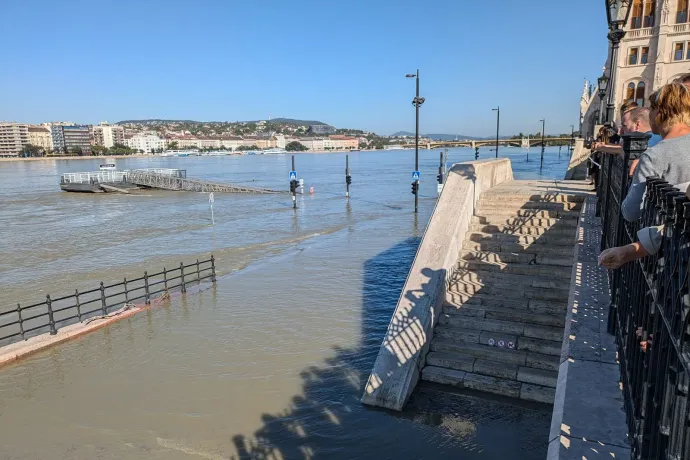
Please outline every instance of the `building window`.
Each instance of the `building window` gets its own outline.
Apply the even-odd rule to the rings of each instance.
[[[643,27],[648,28],[654,27],[655,23],[655,0],[645,0],[644,8]]]
[[[634,101],[635,97],[635,94],[636,86],[634,82],[632,82],[628,84],[628,86],[626,92],[625,102],[630,102]]]
[[[673,60],[675,61],[679,61],[683,60],[684,43],[676,43],[674,46],[674,51]]]
[[[643,107],[644,107],[645,99],[645,94],[646,86],[644,82],[639,82],[637,85],[635,100],[638,106]]]
[[[630,48],[629,51],[628,61],[628,65],[637,65],[638,61],[638,55],[639,49],[637,48]]]
[[[688,22],[688,0],[678,0],[677,6],[677,10],[676,23],[680,24]]]
[[[649,47],[642,47],[640,63],[643,64],[647,64],[648,62]]]
[[[634,0],[632,5],[632,9],[631,14],[632,12],[631,25],[631,29],[640,29],[642,26],[643,18],[642,20],[643,12],[643,4],[642,0]]]

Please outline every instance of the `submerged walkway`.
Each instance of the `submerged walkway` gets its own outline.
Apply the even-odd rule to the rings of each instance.
[[[212,192],[247,193],[270,194],[288,193],[269,189],[224,183],[219,183],[195,179],[189,179],[166,174],[161,174],[144,170],[132,170],[127,175],[127,182],[140,186],[178,191]]]

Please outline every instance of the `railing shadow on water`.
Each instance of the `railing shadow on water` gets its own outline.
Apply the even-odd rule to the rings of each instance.
[[[237,434],[232,437],[239,460],[274,458],[456,458],[461,455],[464,459],[501,458],[542,459],[546,454],[551,416],[548,407],[465,390],[450,392],[433,384],[424,383],[418,386],[405,409],[399,413],[363,406],[360,399],[381,344],[396,337],[400,356],[414,356],[430,337],[419,336],[418,328],[389,328],[389,322],[419,244],[420,238],[409,238],[365,262],[361,311],[362,337],[360,344],[353,348],[333,347],[334,356],[321,365],[309,367],[301,373],[302,390],[284,411],[262,414],[263,426],[252,434]],[[427,268],[421,272],[428,281],[421,289],[402,294],[414,305],[434,288],[437,278],[446,279],[446,275]],[[476,241],[489,249],[498,245],[512,250],[521,237],[505,233]],[[567,235],[574,238],[576,229],[565,221],[535,236],[534,244],[551,235]],[[468,297],[499,292],[503,287],[491,284],[496,280],[492,279],[472,278],[478,287]],[[530,223],[536,210],[526,208],[507,230],[517,231]],[[461,281],[471,271],[457,269],[449,281]],[[405,324],[412,324],[416,318],[410,317]]]

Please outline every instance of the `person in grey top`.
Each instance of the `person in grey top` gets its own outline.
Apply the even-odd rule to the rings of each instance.
[[[646,187],[646,178],[652,176],[660,177],[672,184],[679,184],[690,181],[690,88],[680,83],[674,82],[666,85],[650,96],[650,119],[653,129],[662,136],[663,141],[643,153],[634,174],[631,186],[621,208],[621,212],[624,218],[629,221],[634,221],[640,218]]]

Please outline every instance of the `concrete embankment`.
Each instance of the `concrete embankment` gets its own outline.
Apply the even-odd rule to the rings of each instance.
[[[565,180],[585,180],[587,173],[588,159],[592,151],[584,146],[584,139],[576,139],[574,149],[570,159],[570,162],[565,176]]]
[[[445,299],[447,282],[456,270],[457,258],[471,224],[476,203],[483,192],[513,178],[511,165],[508,159],[469,162],[454,165],[449,174],[410,271],[363,394],[362,403],[401,411],[419,380],[433,334],[433,329],[437,322]]]

